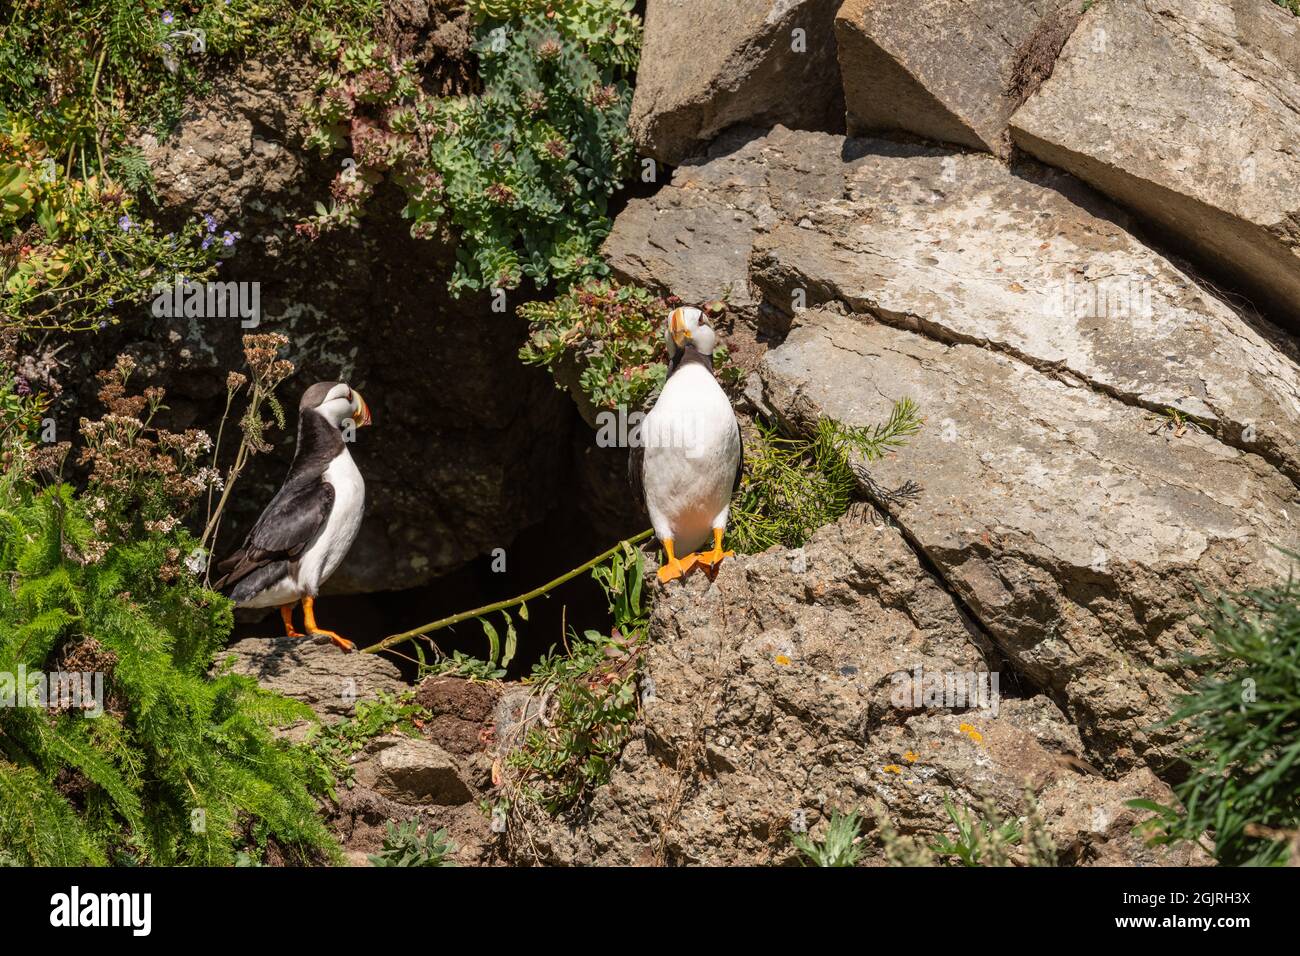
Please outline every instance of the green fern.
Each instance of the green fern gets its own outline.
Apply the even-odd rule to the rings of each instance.
[[[14,863],[84,865],[129,859],[148,864],[234,865],[241,850],[275,841],[289,856],[307,862],[337,859],[337,845],[323,824],[312,792],[326,789],[320,762],[309,750],[275,739],[274,728],[313,716],[308,707],[261,690],[251,679],[227,673],[209,677],[212,656],[231,631],[230,603],[185,577],[165,582],[159,572],[175,548],[193,545],[181,533],[116,544],[95,561],[81,558],[93,538],[80,501],[66,485],[39,491],[12,474],[0,477],[0,574],[11,584],[0,589],[0,674],[56,672],[80,653],[93,653],[93,664],[68,665],[70,672],[89,668],[101,673],[105,692],[101,717],[50,706],[0,706],[0,844]]]

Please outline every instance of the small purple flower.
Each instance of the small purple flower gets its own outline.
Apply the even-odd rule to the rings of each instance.
[[[15,377],[15,391],[18,396],[26,396],[31,394],[31,390],[30,385],[26,379],[22,376]]]
[[[124,232],[129,232],[134,225],[129,216],[125,214],[119,218],[117,225]]]
[[[205,250],[209,249],[213,241],[213,237],[207,236],[202,240],[201,245],[201,249]]]
[[[242,235],[238,232],[225,231],[223,234],[222,241],[224,246],[229,247],[233,246],[240,237]]]
[[[203,221],[208,233],[214,233],[219,225],[212,214],[204,214]]]
[[[174,21],[174,14],[170,11],[164,11],[161,17],[163,24],[171,25]]]

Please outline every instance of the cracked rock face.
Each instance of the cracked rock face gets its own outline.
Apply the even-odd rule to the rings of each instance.
[[[833,20],[839,0],[750,0],[739,4],[725,0],[648,0],[645,21],[645,37],[630,120],[631,131],[640,150],[661,162],[675,165],[704,148],[718,133],[738,123],[782,123],[803,128],[843,129],[843,100],[836,62]]]
[[[986,0],[977,4],[959,0],[847,0],[836,15],[836,30],[850,134],[884,130],[905,130],[936,141],[958,144],[1007,156],[1011,150],[1006,123],[1027,92],[1022,85],[1038,82],[1078,19],[1080,5],[1074,0]]]
[[[1300,328],[1300,140],[1300,19],[1272,3],[1243,0],[1129,0],[1092,6],[1063,50],[1051,79],[1014,115],[1011,125],[1016,145],[1044,161],[1072,172],[1161,225],[1213,269],[1221,270],[1294,327]]]
[[[886,504],[903,531],[932,562],[1017,668],[1052,692],[1081,730],[1091,758],[1124,769],[1142,759],[1163,768],[1175,732],[1150,728],[1172,712],[1181,677],[1180,654],[1202,648],[1187,617],[1202,585],[1218,593],[1285,576],[1288,563],[1273,545],[1295,547],[1296,487],[1262,461],[1198,431],[1153,433],[1152,417],[1102,394],[1043,374],[1004,354],[970,345],[953,345],[855,316],[807,312],[781,348],[769,352],[761,370],[766,404],[798,427],[824,416],[859,426],[882,421],[895,398],[911,397],[926,415],[927,426],[905,449],[869,467],[872,481],[888,489],[916,479],[920,492]]]
[[[787,830],[805,827],[817,834],[832,811],[881,802],[900,831],[932,840],[949,827],[943,800],[971,806],[990,799],[1004,814],[1021,815],[1029,791],[1064,858],[1074,862],[1187,863],[1188,851],[1148,851],[1129,831],[1134,821],[1123,801],[1140,796],[1169,800],[1168,789],[1145,769],[1108,781],[1079,760],[1080,738],[1049,698],[1001,673],[998,706],[979,707],[994,698],[930,699],[911,690],[919,677],[981,675],[998,669],[987,636],[895,530],[852,515],[821,531],[799,553],[774,550],[725,562],[714,584],[698,574],[663,591],[656,602],[642,688],[645,733],[629,744],[609,785],[596,793],[588,814],[576,821],[532,820],[510,837],[518,861],[612,864],[781,864],[795,860]],[[881,858],[879,835],[868,834],[868,858]]]
[[[1134,238],[1120,213],[1070,176],[1027,166],[1013,172],[989,157],[780,129],[739,136],[705,163],[679,168],[672,185],[621,216],[609,241],[618,270],[657,272],[678,295],[724,282],[745,283],[749,314],[796,322],[782,344],[765,355],[755,390],[760,406],[797,429],[825,414],[856,425],[880,422],[896,398],[917,401],[927,425],[905,448],[869,469],[874,491],[918,482],[913,497],[878,500],[1013,666],[1066,710],[1089,759],[1112,773],[1165,765],[1173,732],[1150,729],[1167,716],[1181,685],[1180,654],[1195,647],[1197,586],[1231,591],[1286,574],[1288,563],[1276,547],[1296,547],[1300,371],[1291,342],[1256,316],[1233,309],[1204,290],[1190,273]],[[1176,427],[1158,413],[1169,406],[1203,423]],[[725,261],[710,249],[732,248]],[[639,258],[621,250],[651,249]]]

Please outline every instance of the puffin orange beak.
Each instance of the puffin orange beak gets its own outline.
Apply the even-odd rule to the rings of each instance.
[[[674,342],[679,348],[684,347],[685,341],[692,339],[692,334],[689,329],[685,327],[685,322],[681,308],[673,310],[670,314],[670,333]]]
[[[372,419],[369,407],[359,392],[354,390],[353,393],[357,406],[353,418],[355,424],[358,428],[367,426],[372,424]]]

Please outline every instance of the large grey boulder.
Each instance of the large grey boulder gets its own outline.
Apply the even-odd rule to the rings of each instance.
[[[1006,122],[1032,86],[1043,79],[1083,9],[1076,0],[882,0],[846,0],[835,20],[849,134],[886,130],[904,130],[936,140],[986,150],[1005,157],[1011,151]]]
[[[1300,19],[1273,3],[1241,0],[1130,0],[1095,4],[1063,51],[1052,78],[1014,115],[1011,125],[1016,144],[1047,163],[1069,170],[1159,224],[1206,263],[1288,322],[1300,324],[1300,157],[1295,147],[1300,131]]]
[[[632,274],[655,269],[670,292],[708,299],[721,293],[716,283],[744,283],[751,314],[781,313],[798,325],[761,365],[757,402],[796,429],[825,414],[855,423],[877,423],[897,398],[913,397],[928,421],[922,435],[895,457],[871,467],[876,487],[889,490],[912,478],[922,487],[913,499],[879,500],[1019,672],[1051,693],[1079,727],[1089,759],[1116,771],[1165,761],[1172,734],[1153,731],[1184,682],[1178,655],[1195,645],[1197,586],[1230,590],[1287,573],[1287,562],[1273,544],[1295,548],[1300,468],[1300,369],[1293,343],[1269,324],[1218,299],[1189,271],[1137,240],[1119,211],[1067,174],[1026,166],[1013,172],[992,157],[778,128],[734,143],[703,165],[685,167],[645,208],[629,209],[616,223],[611,245],[627,250],[646,237],[646,256],[620,255],[616,266]],[[726,234],[734,254],[702,255],[699,237]],[[1178,425],[1166,408],[1200,423]]]
[[[761,370],[765,404],[796,428],[809,428],[820,416],[865,426],[886,418],[894,398],[911,397],[923,409],[928,426],[902,451],[870,467],[872,495],[942,576],[1017,669],[1062,702],[1094,762],[1121,770],[1141,761],[1163,768],[1178,730],[1157,728],[1190,678],[1180,655],[1203,648],[1194,617],[1201,588],[1223,593],[1285,577],[1290,565],[1275,546],[1296,547],[1300,540],[1293,517],[1300,503],[1295,485],[1256,456],[1233,448],[1194,428],[1179,434],[1151,423],[1153,417],[1108,395],[979,345],[950,343],[861,317],[816,310],[805,313],[783,346],[768,353]],[[889,499],[874,490],[899,487],[911,479],[920,485],[914,494]]]
[[[922,680],[999,672],[988,638],[896,530],[853,515],[821,531],[797,553],[778,549],[724,563],[714,584],[697,574],[656,600],[642,684],[644,730],[626,749],[609,785],[599,790],[581,819],[555,821],[537,814],[508,835],[516,861],[574,864],[783,864],[797,859],[788,831],[820,831],[833,809],[865,809],[879,801],[895,828],[929,842],[949,830],[945,799],[962,808],[992,802],[1003,816],[1022,816],[1028,790],[1065,862],[1187,863],[1190,849],[1148,851],[1129,831],[1136,818],[1124,802],[1137,796],[1169,802],[1172,794],[1145,769],[1113,781],[1097,775],[1082,759],[1079,737],[1050,699],[1002,669],[997,706],[908,696],[919,667]],[[866,859],[879,863],[885,850],[875,828],[866,837]]]
[[[780,123],[804,128],[841,129],[843,102],[836,62],[833,20],[839,0],[648,0],[645,22],[645,37],[630,120],[634,140],[645,154],[667,164],[678,164],[704,147],[713,137],[735,123],[769,124]]]

